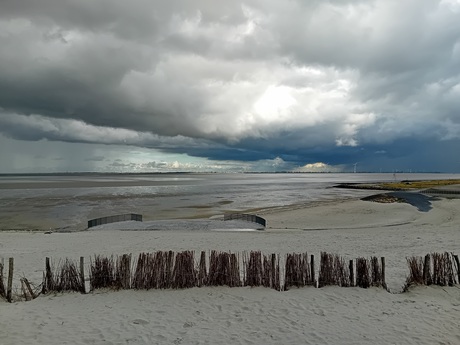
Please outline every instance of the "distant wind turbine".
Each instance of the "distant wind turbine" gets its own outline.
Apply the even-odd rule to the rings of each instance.
[[[353,172],[356,173],[357,171],[357,166],[358,162],[357,162],[352,165],[354,165],[354,169]]]

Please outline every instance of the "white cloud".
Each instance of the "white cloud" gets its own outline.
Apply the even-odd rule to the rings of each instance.
[[[319,173],[326,173],[339,172],[343,172],[345,167],[341,166],[334,166],[321,162],[317,162],[315,163],[309,163],[301,167],[296,168],[292,171],[296,172],[300,172]]]

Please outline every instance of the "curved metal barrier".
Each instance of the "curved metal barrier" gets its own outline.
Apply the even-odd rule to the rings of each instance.
[[[265,227],[266,225],[266,220],[263,218],[256,215],[249,214],[235,213],[228,213],[224,214],[224,221],[229,220],[243,220],[256,223],[261,225]]]
[[[100,225],[117,222],[126,221],[132,221],[130,220],[138,221],[142,222],[142,215],[138,214],[123,214],[121,215],[117,215],[93,219],[88,221],[88,228],[89,228]]]

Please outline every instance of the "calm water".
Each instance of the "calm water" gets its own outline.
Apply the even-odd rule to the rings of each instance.
[[[370,182],[404,180],[459,178],[459,175],[444,174],[357,174],[182,174],[120,175],[4,176],[0,177],[0,229],[43,229],[47,228],[76,230],[85,228],[86,221],[92,218],[123,213],[141,213],[146,220],[208,217],[230,211],[239,211],[310,202],[338,198],[358,197],[371,194],[372,192],[331,188],[336,184],[344,182]]]

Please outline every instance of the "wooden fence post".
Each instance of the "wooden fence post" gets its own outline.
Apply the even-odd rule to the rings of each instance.
[[[0,266],[0,296],[6,298],[6,292],[4,284],[4,277],[3,273],[4,267],[4,259],[2,256]]]
[[[354,269],[353,260],[349,260],[349,264],[350,280],[350,286],[355,286]]]
[[[428,253],[425,257],[424,261],[423,276],[423,283],[426,285],[431,285],[432,281],[431,276],[431,269],[430,271],[431,263],[431,255],[429,254]]]
[[[312,283],[316,288],[315,275],[315,264],[314,255],[311,255],[310,266],[311,264],[311,277]]]
[[[459,285],[460,283],[460,263],[458,255],[454,255],[453,253],[453,257],[455,261],[456,265],[458,280]]]
[[[271,287],[274,289],[276,289],[277,284],[276,283],[275,269],[276,267],[276,254],[273,253],[271,256]]]
[[[51,270],[50,259],[51,258],[47,257],[45,259],[45,273],[44,280],[42,288],[42,293],[46,293],[50,291],[52,287],[54,290],[54,284],[52,284],[52,275]]]
[[[382,285],[386,290],[387,288],[386,282],[385,269],[385,257],[381,257],[381,273]]]
[[[80,277],[82,286],[81,287],[81,291],[84,295],[86,292],[85,282],[84,267],[84,256],[80,257]]]
[[[14,262],[14,258],[9,258],[9,267],[8,278],[7,293],[6,298],[7,296],[7,301],[11,303],[12,301],[12,284],[13,280]]]

